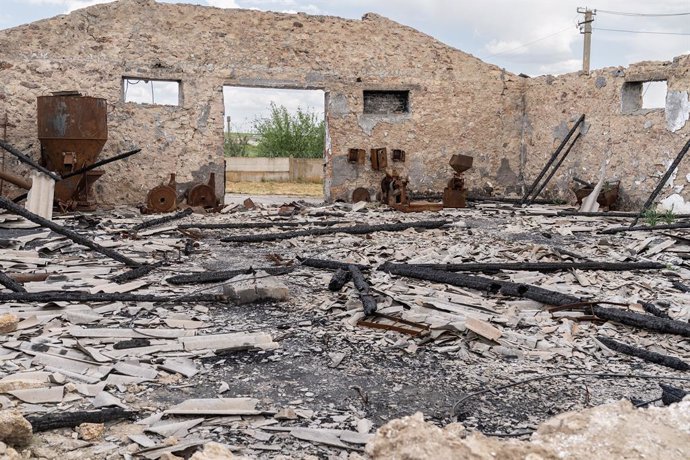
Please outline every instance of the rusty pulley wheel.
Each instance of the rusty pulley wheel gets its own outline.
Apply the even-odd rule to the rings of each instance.
[[[217,204],[214,187],[213,188],[206,184],[197,184],[188,191],[187,198],[187,203],[191,206],[197,207],[197,206],[206,208],[209,207],[215,207]]]
[[[147,208],[152,212],[156,212],[161,213],[166,212],[170,212],[176,209],[176,200],[177,198],[175,189],[167,185],[159,185],[150,190],[147,196]]]

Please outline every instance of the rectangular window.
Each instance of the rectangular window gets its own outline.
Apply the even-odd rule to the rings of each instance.
[[[387,91],[385,90],[365,90],[363,93],[364,105],[363,112],[366,114],[400,114],[409,113],[409,90],[403,90]]]
[[[621,109],[624,114],[631,114],[641,110],[665,108],[665,102],[667,90],[667,80],[660,80],[658,81],[649,81],[627,82],[623,84],[621,98]]]
[[[128,77],[123,77],[122,85],[123,91],[123,98],[125,102],[129,102],[141,104],[165,105],[176,106],[181,105],[181,94],[180,90],[181,82],[174,80],[158,80]]]

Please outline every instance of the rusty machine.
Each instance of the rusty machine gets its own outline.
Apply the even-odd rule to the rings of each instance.
[[[466,194],[464,174],[463,173],[471,168],[473,163],[473,157],[460,154],[454,154],[450,159],[449,164],[455,172],[453,176],[448,182],[448,184],[443,193],[443,208],[462,208],[466,207]]]
[[[192,183],[184,192],[181,196],[178,196],[177,190],[176,175],[171,173],[170,178],[167,184],[161,184],[152,188],[148,193],[145,206],[141,206],[141,211],[146,214],[153,213],[165,213],[175,211],[183,200],[186,199],[187,205],[191,207],[200,207],[209,210],[219,210],[220,201],[217,197],[215,191],[215,173],[210,173],[208,182]]]
[[[91,190],[92,184],[104,174],[104,170],[94,169],[75,175],[69,174],[93,164],[108,139],[107,114],[107,103],[105,99],[83,96],[77,92],[59,92],[49,96],[37,97],[38,137],[41,144],[41,164],[51,171],[57,172],[63,179],[55,184],[55,200],[62,209],[94,210],[96,204]]]

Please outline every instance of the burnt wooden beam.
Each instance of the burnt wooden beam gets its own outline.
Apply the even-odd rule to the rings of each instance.
[[[613,234],[622,232],[633,231],[647,231],[662,230],[681,229],[690,228],[690,221],[684,221],[671,224],[664,224],[651,226],[647,225],[634,226],[626,227],[614,227],[602,230],[600,233],[605,234]]]
[[[501,294],[513,297],[525,297],[549,305],[567,305],[582,302],[578,297],[526,284],[520,284],[478,276],[411,266],[404,264],[385,263],[378,269],[392,274],[412,278],[447,284],[495,294]]]
[[[71,177],[79,175],[107,164],[113,162],[121,160],[138,153],[141,152],[141,149],[137,148],[112,157],[101,160],[72,172],[69,173],[62,176],[63,180]]]
[[[224,296],[217,294],[197,294],[186,296],[163,296],[152,294],[112,293],[92,293],[80,291],[43,291],[45,292],[21,293],[17,292],[7,293],[0,292],[0,302],[6,302],[10,301],[19,302],[57,302],[61,301],[68,302],[113,302],[117,301],[126,302],[173,302],[179,298],[183,297],[185,302],[211,302],[225,300]]]
[[[83,423],[103,423],[126,419],[133,419],[140,413],[137,411],[131,411],[117,407],[115,408],[105,408],[93,411],[60,411],[48,414],[28,415],[25,417],[30,424],[34,433],[39,432],[62,428],[69,428],[78,426]]]
[[[422,229],[432,229],[439,228],[451,222],[445,221],[422,221],[398,223],[387,224],[365,225],[365,224],[346,227],[315,228],[297,231],[290,231],[279,233],[271,233],[251,235],[241,235],[225,237],[220,239],[221,242],[239,242],[248,243],[274,241],[299,237],[304,236],[315,236],[339,233],[354,234],[359,235],[380,232],[390,232],[403,231],[411,228]]]
[[[684,371],[690,370],[690,364],[676,357],[666,355],[649,351],[645,349],[629,345],[612,339],[607,337],[597,336],[596,339],[608,348],[614,351],[631,356],[653,363],[679,370]]]
[[[14,279],[4,273],[4,272],[0,271],[0,284],[2,285],[11,291],[21,293],[27,290],[18,282]]]
[[[587,271],[621,271],[644,270],[656,270],[666,268],[665,264],[654,262],[635,262],[627,263],[605,262],[519,262],[521,263],[507,262],[505,263],[498,262],[494,263],[474,263],[444,264],[408,264],[408,266],[413,267],[456,272],[464,271],[475,272],[497,272],[501,270],[518,271],[523,271],[554,272],[571,270],[573,269]]]
[[[137,232],[144,229],[153,227],[164,224],[168,222],[183,218],[192,214],[193,214],[192,208],[188,208],[176,213],[171,215],[167,215],[159,218],[153,219],[148,220],[134,226],[132,229],[133,232]]]
[[[182,224],[178,226],[178,229],[188,229],[192,228],[205,229],[263,229],[275,227],[302,227],[310,225],[319,226],[331,226],[343,223],[343,221],[305,221],[301,222],[289,221],[273,221],[271,222],[245,222],[223,223],[196,223]]]
[[[351,274],[352,280],[363,306],[364,314],[368,316],[374,313],[377,309],[377,303],[375,298],[371,295],[369,286],[359,268],[355,265],[351,265],[347,268]]]
[[[670,385],[658,383],[662,390],[662,396],[661,398],[664,405],[669,405],[675,403],[681,402],[689,393],[683,389],[675,387]]]
[[[671,282],[673,286],[674,287],[679,290],[686,293],[690,292],[690,287],[680,282],[680,281],[675,280]]]
[[[262,268],[253,268],[218,271],[211,271],[196,273],[188,275],[177,275],[166,279],[165,281],[170,284],[176,285],[209,283],[225,281],[242,274],[250,274],[259,271],[264,271],[271,275],[281,275],[289,273],[294,270],[294,267],[266,267]]]
[[[47,175],[56,181],[60,181],[61,177],[55,173],[50,171],[44,167],[37,163],[31,158],[13,146],[6,142],[0,139],[0,147],[8,152],[14,156],[18,159],[23,163],[28,165],[37,170]]]
[[[639,328],[658,332],[674,334],[690,337],[690,324],[683,322],[666,318],[662,318],[650,315],[646,315],[630,311],[593,305],[592,312],[599,318]]]
[[[661,309],[655,305],[649,302],[640,302],[643,308],[646,312],[658,317],[663,318],[671,319],[667,312]]]
[[[110,280],[120,284],[140,278],[148,274],[158,268],[164,265],[164,261],[160,261],[152,264],[143,264],[126,272],[112,278]]]
[[[350,265],[354,265],[362,271],[366,271],[370,269],[370,267],[366,265],[347,263],[349,262],[341,262],[327,259],[307,258],[302,258],[298,257],[298,259],[302,265],[314,268],[330,270],[336,270],[340,269],[348,271]]]
[[[83,245],[112,259],[123,263],[132,267],[137,267],[141,264],[109,248],[104,247],[96,243],[90,239],[78,233],[35,214],[5,198],[0,195],[0,207],[12,213],[22,217],[41,226],[49,229],[56,233],[66,237],[76,243]]]

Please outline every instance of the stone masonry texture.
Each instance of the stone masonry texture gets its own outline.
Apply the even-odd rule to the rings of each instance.
[[[150,0],[117,0],[0,32],[0,124],[7,113],[7,141],[38,159],[40,146],[36,134],[36,97],[70,89],[107,100],[109,137],[101,158],[139,146],[143,153],[104,167],[106,173],[95,185],[96,197],[101,204],[137,204],[144,201],[147,191],[176,172],[179,186],[206,179],[211,171],[216,173],[218,194],[223,190],[223,86],[322,89],[326,94],[325,199],[350,201],[353,189],[363,186],[376,194],[385,171],[373,171],[368,158],[364,165],[347,163],[348,148],[405,150],[406,162],[388,162],[387,170],[409,176],[409,190],[441,192],[452,172],[447,160],[456,153],[474,156],[474,167],[465,175],[471,192],[519,193],[532,181],[575,120],[586,113],[586,131],[544,193],[571,200],[572,176],[595,182],[603,159],[609,159],[607,177],[620,179],[623,205],[641,203],[689,136],[687,94],[690,89],[690,56],[685,55],[668,62],[642,62],[626,68],[603,68],[588,75],[572,74],[531,78],[513,74],[446,45],[429,36],[372,13],[359,20],[160,3]],[[124,103],[123,78],[175,80],[181,82],[181,105],[175,106]],[[623,84],[651,80],[668,81],[667,109],[622,111]],[[407,112],[364,113],[364,91],[409,91]],[[674,184],[683,196],[690,164],[683,163]],[[28,177],[26,169],[10,157],[6,161],[8,170]]]

